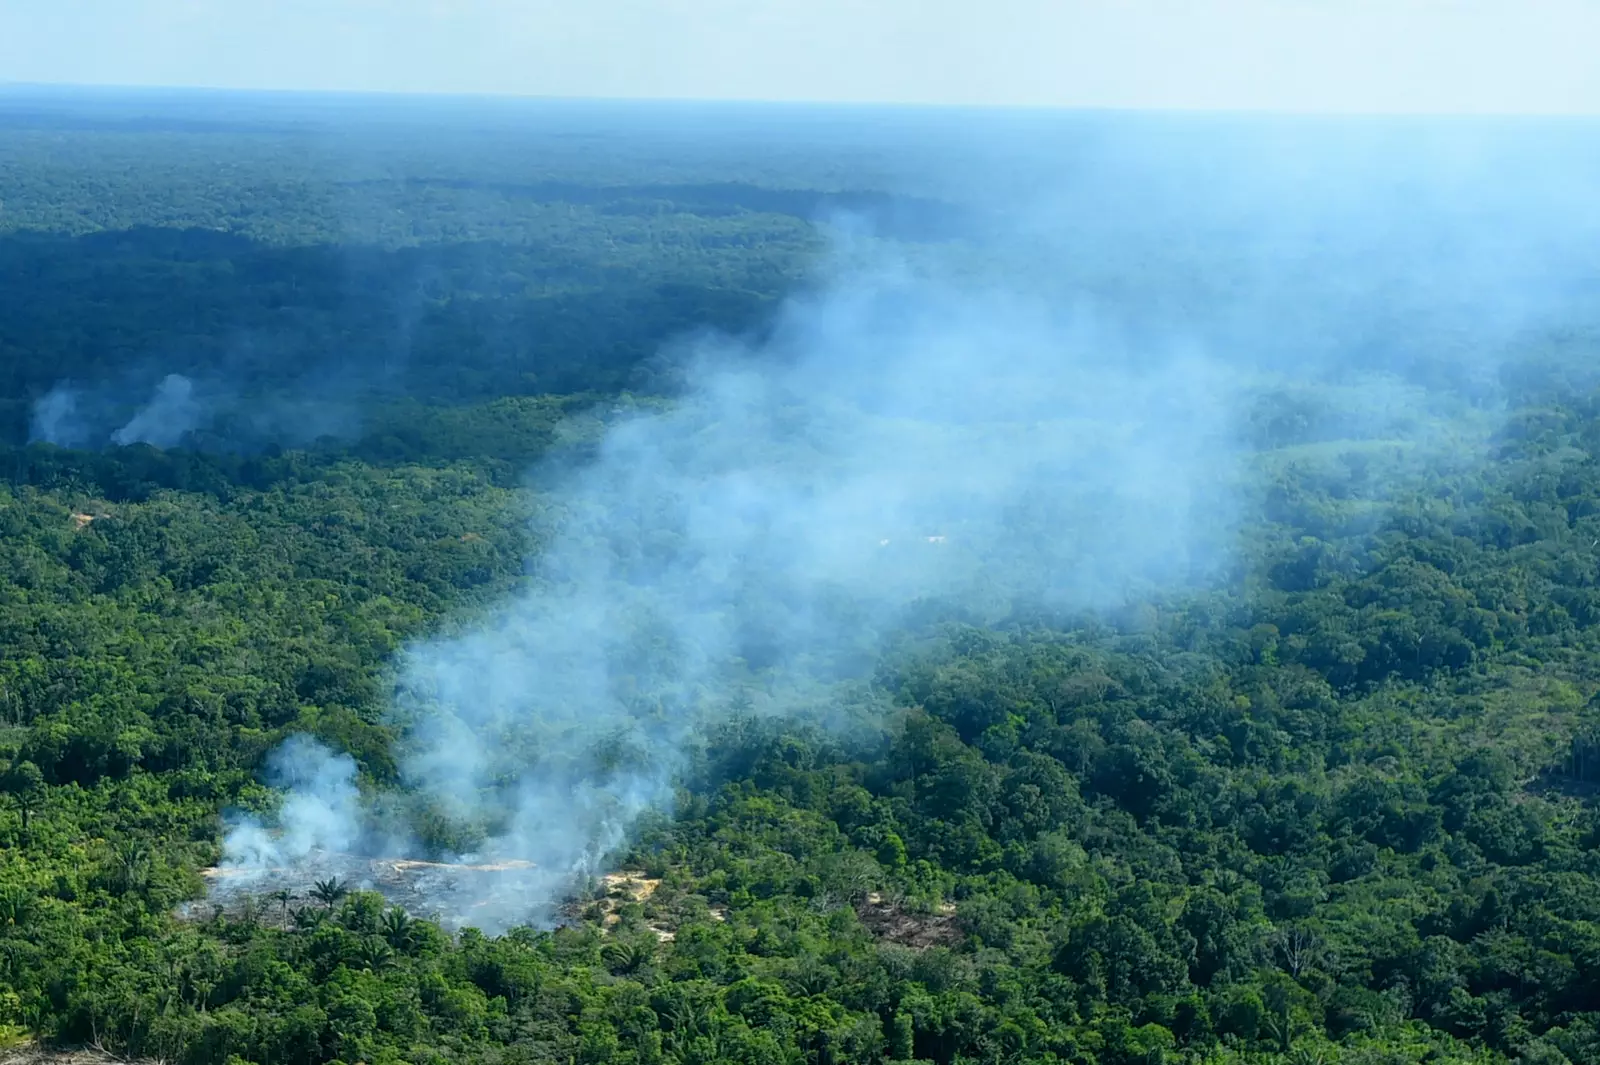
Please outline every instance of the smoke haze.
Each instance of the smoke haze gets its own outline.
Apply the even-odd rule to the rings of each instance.
[[[107,382],[91,389],[60,381],[33,403],[28,441],[68,448],[145,445],[163,449],[192,445],[204,450],[249,450],[269,444],[298,447],[323,439],[350,438],[361,422],[356,403],[336,395],[319,395],[316,383],[308,383],[287,395],[251,395],[247,401],[241,397],[240,380],[200,380],[176,373],[165,375],[146,393],[131,386]]]
[[[1229,214],[1263,188],[1238,183],[1209,192],[1205,227],[1184,216],[1182,198],[1143,190],[1164,213],[1141,214],[1130,186],[1115,218],[1093,217],[1119,194],[1106,174],[1086,179],[1089,200],[1032,213],[1041,233],[997,232],[986,245],[905,261],[846,234],[811,291],[792,297],[760,340],[713,336],[684,341],[664,358],[682,386],[670,408],[616,420],[590,456],[555,460],[539,470],[528,590],[475,625],[411,647],[396,665],[393,719],[402,732],[405,793],[372,800],[424,828],[417,839],[377,830],[353,804],[287,802],[278,819],[286,839],[361,839],[366,849],[518,864],[503,890],[439,886],[426,905],[449,920],[495,929],[544,919],[573,878],[595,873],[646,810],[664,807],[705,726],[747,713],[812,716],[837,725],[846,714],[836,686],[867,682],[884,641],[917,617],[947,615],[994,623],[1023,608],[1100,609],[1229,580],[1240,526],[1258,518],[1250,473],[1262,450],[1345,440],[1380,441],[1423,462],[1477,460],[1508,350],[1575,322],[1577,282],[1595,275],[1568,223],[1590,232],[1595,212],[1559,214],[1578,186],[1541,179],[1550,201],[1512,203],[1458,188],[1416,229],[1385,230],[1417,189],[1402,182],[1377,197],[1361,175],[1346,171],[1360,196],[1323,175],[1298,204],[1293,181],[1273,186],[1259,217]],[[227,839],[228,864],[260,865],[264,828],[246,822]],[[1235,247],[1220,277],[1201,271],[1194,247]],[[330,755],[301,743],[302,779],[317,780]],[[352,819],[335,832],[319,827],[332,810]]]
[[[148,444],[162,449],[174,447],[211,420],[216,413],[217,397],[200,395],[193,379],[177,373],[164,376],[128,416],[128,389],[106,385],[89,390],[68,382],[59,382],[34,403],[29,442],[73,448],[114,445]]]
[[[995,291],[974,291],[895,265],[842,265],[822,289],[792,302],[760,348],[728,338],[704,338],[679,353],[688,387],[672,408],[614,424],[589,462],[545,469],[530,591],[475,630],[411,648],[399,665],[395,715],[407,734],[406,782],[434,811],[477,837],[474,860],[531,862],[516,909],[471,916],[498,927],[532,917],[576,875],[592,872],[644,810],[665,803],[699,726],[748,708],[759,712],[828,714],[827,685],[865,676],[881,639],[921,602],[997,619],[1022,600],[1073,606],[1119,604],[1136,588],[1175,586],[1207,577],[1226,562],[1238,444],[1231,434],[1237,382],[1192,350],[1132,353],[1110,326]],[[228,838],[229,863],[255,863],[261,831],[250,824]],[[302,745],[291,755],[321,764],[328,756]],[[466,900],[440,899],[441,911],[460,913]]]
[[[79,413],[80,391],[65,383],[58,383],[35,402],[30,430],[30,442],[42,442],[64,447],[83,447],[89,442],[90,433]]]
[[[306,860],[317,853],[346,851],[358,838],[361,815],[354,760],[347,755],[334,753],[310,737],[298,734],[284,743],[268,758],[266,781],[288,793],[277,817],[284,831],[269,833],[255,820],[242,820],[231,829],[227,843],[230,869],[258,875]]]
[[[147,404],[126,424],[112,434],[112,443],[123,446],[138,443],[146,443],[159,448],[171,448],[199,425],[203,407],[196,397],[194,383],[185,376],[174,374],[164,378]]]

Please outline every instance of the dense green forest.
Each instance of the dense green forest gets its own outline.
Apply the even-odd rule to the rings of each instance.
[[[875,210],[902,247],[956,240],[979,208],[889,167],[902,145],[847,135],[824,153],[801,122],[786,152],[683,122],[620,132],[584,110],[517,140],[515,114],[420,139],[392,115],[335,138],[339,113],[222,120],[223,104],[57,100],[0,96],[0,400],[6,411],[0,477],[0,1045],[76,1048],[181,1065],[413,1063],[992,1063],[1318,1065],[1588,1065],[1600,1061],[1600,397],[1581,330],[1500,367],[1470,450],[1439,462],[1411,442],[1345,438],[1321,421],[1316,390],[1263,400],[1251,439],[1252,521],[1228,580],[1099,611],[1021,611],[995,626],[931,616],[885,649],[869,685],[893,710],[852,731],[743,715],[703,735],[673,805],[648,817],[609,863],[616,875],[575,884],[561,923],[494,934],[447,927],[341,882],[231,908],[200,906],[230,808],[268,809],[262,762],[286,736],[306,732],[355,757],[367,787],[398,781],[388,668],[407,642],[479,614],[527,583],[528,520],[543,504],[527,465],[559,448],[582,454],[612,419],[672,402],[671,374],[653,356],[686,330],[755,330],[822,252],[819,219],[833,208]],[[168,373],[229,382],[236,398],[173,447],[114,446],[108,436]],[[72,380],[96,436],[75,449],[27,439],[42,396]],[[316,432],[247,418],[275,398],[308,393],[338,401]]]

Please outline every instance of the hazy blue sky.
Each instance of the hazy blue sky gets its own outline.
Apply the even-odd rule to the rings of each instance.
[[[0,81],[596,96],[840,100],[1132,107],[1260,108],[1304,110],[1600,113],[1600,0],[0,0]]]

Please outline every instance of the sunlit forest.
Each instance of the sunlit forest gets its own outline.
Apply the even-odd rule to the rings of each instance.
[[[799,1065],[1180,1065],[1594,1065],[1600,1055],[1600,318],[1593,217],[1549,216],[1560,167],[1600,142],[1587,126],[1482,130],[1457,199],[1418,192],[1410,170],[1361,200],[1384,153],[1463,134],[1206,120],[738,106],[552,104],[2,91],[0,113],[0,1054],[82,1050],[171,1065]],[[697,723],[669,788],[535,919],[488,927],[412,904],[381,881],[329,874],[219,900],[213,881],[238,812],[273,818],[272,752],[302,733],[353,759],[363,796],[408,794],[405,723],[392,712],[397,656],[529,592],[550,514],[572,508],[550,473],[590,462],[611,432],[684,402],[686,348],[713,334],[783,351],[782,309],[852,256],[991,283],[1012,276],[1037,299],[1128,320],[1127,344],[1213,350],[1248,380],[1224,550],[1177,581],[1133,583],[1119,596],[1017,603],[995,614],[934,601],[876,628],[871,662],[833,669],[796,714],[743,706]],[[419,813],[410,860],[464,864],[483,827]],[[778,647],[738,664],[755,688],[786,659]],[[1375,414],[1366,373],[1381,373],[1395,408]]]

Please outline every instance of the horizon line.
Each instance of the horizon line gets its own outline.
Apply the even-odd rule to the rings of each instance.
[[[0,79],[0,97],[21,90],[115,94],[244,95],[286,98],[337,97],[349,99],[508,103],[663,105],[882,109],[992,113],[1174,117],[1250,117],[1261,118],[1435,120],[1600,120],[1600,111],[1518,110],[1387,110],[1256,106],[1248,107],[1221,107],[1175,104],[1160,106],[1116,104],[1092,104],[800,98],[592,95],[442,90],[254,87],[184,84],[12,81]]]

